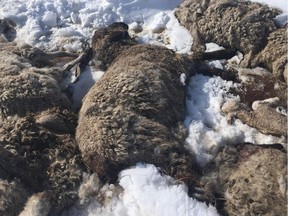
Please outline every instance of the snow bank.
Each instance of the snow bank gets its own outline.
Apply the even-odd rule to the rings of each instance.
[[[56,49],[70,47],[69,45],[63,46],[77,41],[90,40],[94,29],[106,26],[112,23],[121,21],[125,22],[129,25],[133,23],[139,24],[144,32],[138,35],[140,41],[147,43],[154,43],[162,37],[160,44],[165,44],[170,48],[180,52],[185,52],[189,51],[192,43],[192,38],[186,29],[180,26],[172,11],[182,0],[162,0],[158,1],[150,0],[130,0],[126,1],[116,0],[101,0],[97,1],[73,0],[32,0],[28,1],[22,0],[15,0],[8,3],[4,1],[0,2],[0,18],[7,17],[11,18],[16,22],[18,27],[17,31],[19,40],[23,40],[28,44],[42,48],[51,49]],[[71,51],[81,51],[81,47],[77,46],[77,50],[68,50]],[[161,30],[165,32],[155,34]]]
[[[199,216],[211,216],[218,215],[218,214],[214,206],[208,206],[204,203],[199,202],[188,196],[186,186],[177,182],[172,178],[168,176],[160,174],[157,168],[153,165],[137,164],[135,168],[127,169],[121,172],[119,176],[119,184],[124,190],[117,196],[113,196],[109,203],[102,207],[100,207],[98,202],[95,200],[90,203],[87,212],[84,214],[71,209],[69,213],[74,212],[75,215],[104,216],[164,216],[177,216],[175,215],[184,216],[188,215]],[[111,198],[111,193],[116,190],[111,187],[106,187]]]
[[[201,75],[196,75],[191,77],[191,78],[188,88],[186,106],[187,104],[187,116],[185,120],[185,124],[189,129],[189,135],[186,141],[187,148],[196,153],[196,157],[199,163],[203,166],[211,159],[214,150],[221,145],[238,144],[236,143],[247,142],[255,144],[259,144],[286,143],[285,139],[263,134],[243,123],[239,120],[236,120],[232,125],[228,124],[225,116],[221,112],[221,107],[225,101],[233,98],[237,99],[238,98],[228,93],[231,88],[237,88],[237,85],[232,83],[231,81],[225,81],[218,77],[209,77]]]

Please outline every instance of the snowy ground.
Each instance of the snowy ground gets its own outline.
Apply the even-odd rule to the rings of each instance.
[[[45,50],[57,50],[62,49],[78,53],[82,48],[82,42],[90,39],[94,29],[108,25],[116,21],[125,21],[130,27],[130,32],[141,43],[149,43],[163,45],[180,53],[188,53],[194,40],[185,28],[180,26],[173,14],[173,10],[182,0],[96,0],[0,0],[0,18],[9,17],[17,23],[17,41],[22,41]],[[76,207],[69,210],[70,215],[131,215],[217,215],[215,208],[207,206],[188,197],[186,187],[178,183],[168,176],[161,176],[153,165],[138,165],[134,168],[124,170],[119,177],[119,183],[124,190],[119,193],[114,193],[111,186],[107,186],[107,193],[113,198],[103,207],[95,200],[85,210],[77,212]],[[210,160],[212,151],[221,144],[226,144],[238,142],[267,143],[285,142],[284,138],[278,138],[264,135],[238,121],[231,125],[227,124],[225,117],[220,113],[220,107],[225,101],[236,97],[228,94],[230,87],[236,87],[233,83],[225,81],[218,77],[209,78],[201,75],[197,75],[191,78],[188,90],[187,102],[188,108],[185,123],[190,132],[186,142],[188,148],[197,153],[197,159],[203,165]],[[90,86],[101,77],[102,72],[96,71],[93,67],[89,67],[83,75],[82,81],[77,84],[73,89],[83,89],[83,86]],[[281,24],[287,22],[288,5],[286,0],[255,0],[282,9],[284,13],[278,19]],[[79,106],[82,98],[88,90],[87,88],[82,91],[76,92],[73,96],[75,107]],[[209,50],[215,47],[209,44]]]

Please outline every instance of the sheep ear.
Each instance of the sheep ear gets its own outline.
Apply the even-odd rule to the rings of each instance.
[[[4,20],[7,24],[8,26],[12,28],[16,27],[16,23],[12,20],[9,18],[4,18]]]

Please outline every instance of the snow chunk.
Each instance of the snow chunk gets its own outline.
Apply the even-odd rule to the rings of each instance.
[[[57,14],[53,12],[49,11],[47,11],[46,13],[45,11],[44,17],[43,15],[42,21],[44,24],[45,25],[49,27],[55,27],[57,24]]]
[[[186,86],[186,83],[187,77],[185,73],[182,73],[180,76],[180,82],[182,86]]]
[[[217,45],[219,44],[214,43],[210,42],[212,43],[207,43],[205,44],[206,48],[205,52],[211,52],[215,51],[224,50],[225,48],[221,46]]]
[[[71,52],[80,52],[82,49],[83,44],[82,43],[78,41],[74,41],[74,42],[67,44],[66,43],[63,47],[66,51]]]
[[[224,50],[224,47],[217,45],[219,44],[213,43],[207,43],[205,44],[206,48],[205,52],[212,52],[222,50]],[[214,61],[209,61],[208,65],[212,67],[213,67],[223,70],[223,66],[220,61],[221,60],[212,60]]]
[[[165,29],[166,27],[166,25],[170,19],[170,17],[166,14],[168,13],[162,12],[159,13],[155,15],[153,20],[152,23],[148,24],[150,25],[147,27],[151,29],[153,33],[156,33]]]
[[[78,15],[73,12],[70,14],[71,21],[75,24],[77,24],[80,20]]]
[[[193,43],[193,39],[190,33],[187,29],[180,25],[180,24],[174,14],[174,12],[171,12],[169,13],[170,19],[166,26],[167,30],[165,33],[166,37],[169,38],[169,43],[166,47],[175,51],[179,53],[191,53],[191,48]]]
[[[281,14],[277,16],[276,16],[275,20],[278,25],[282,28],[283,27],[287,24],[288,24],[288,13],[284,13],[282,14]]]

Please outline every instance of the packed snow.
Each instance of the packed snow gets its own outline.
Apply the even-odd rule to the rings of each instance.
[[[83,41],[89,41],[95,29],[106,26],[117,21],[123,21],[129,25],[131,34],[136,38],[139,43],[148,43],[162,45],[181,53],[189,53],[192,45],[193,39],[187,30],[179,24],[172,10],[183,1],[179,0],[85,0],[1,0],[0,5],[0,18],[10,18],[16,22],[17,28],[16,41],[22,41],[45,50],[57,50],[62,49],[71,52],[81,52]],[[107,186],[102,189],[110,198],[103,207],[97,200],[92,200],[85,210],[74,207],[67,210],[72,215],[111,215],[132,216],[149,215],[153,216],[162,215],[217,215],[215,208],[211,206],[209,207],[187,196],[187,188],[182,184],[178,183],[170,177],[160,174],[155,166],[139,164],[136,167],[122,171],[119,177],[119,184],[122,188],[120,193],[115,191],[115,186]],[[284,143],[285,139],[261,134],[257,130],[245,125],[238,120],[231,125],[227,123],[225,116],[221,114],[220,107],[225,101],[236,97],[229,93],[230,88],[236,88],[235,84],[223,80],[219,77],[207,77],[200,75],[196,75],[191,78],[188,88],[187,97],[187,116],[184,123],[189,129],[189,135],[186,141],[187,148],[196,153],[198,162],[204,165],[211,159],[213,151],[220,145],[238,142],[265,143]],[[80,77],[80,81],[71,87],[75,90],[72,97],[75,109],[79,108],[82,99],[91,86],[104,74],[90,66]],[[288,6],[286,0],[254,0],[261,3],[265,3],[282,10],[283,14],[277,17],[279,24],[284,25],[287,21]],[[207,44],[207,50],[218,49],[215,44]],[[221,62],[215,61],[212,65],[221,68]]]

